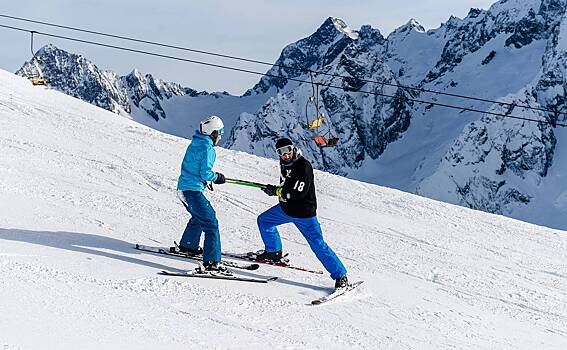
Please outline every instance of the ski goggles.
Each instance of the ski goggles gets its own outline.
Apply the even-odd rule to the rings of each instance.
[[[284,146],[277,149],[276,150],[279,156],[282,156],[288,153],[294,152],[293,151],[293,146],[291,145],[286,145],[288,146]]]
[[[222,136],[224,133],[224,127],[218,130],[218,134]]]

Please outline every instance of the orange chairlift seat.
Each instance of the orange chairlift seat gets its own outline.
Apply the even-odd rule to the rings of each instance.
[[[316,144],[320,147],[333,147],[337,145],[339,140],[339,139],[335,137],[331,137],[327,139],[325,136],[321,135],[317,135],[312,137],[312,138]]]

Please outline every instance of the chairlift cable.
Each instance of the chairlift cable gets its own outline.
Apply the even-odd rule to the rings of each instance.
[[[420,87],[411,86],[383,81],[378,81],[351,77],[328,73],[300,67],[293,67],[281,64],[268,62],[208,51],[173,45],[112,34],[46,22],[8,15],[0,14],[0,17],[21,21],[44,25],[68,30],[81,32],[135,42],[185,51],[246,62],[276,67],[319,75],[329,76],[335,78],[353,80],[364,83],[372,83],[396,87],[407,90],[411,90],[423,93],[427,93],[488,103],[497,104],[503,106],[511,106],[511,103],[470,96],[427,89]],[[567,112],[565,112],[522,104],[516,106],[520,107],[550,113],[567,115]],[[293,79],[282,76],[280,78],[292,80]]]
[[[53,34],[35,31],[35,34],[88,44],[130,52],[148,55],[211,67],[240,72],[245,73],[282,79],[303,83],[310,83],[309,81],[296,78],[286,77],[269,73],[264,73],[230,66],[195,60],[152,52],[129,48],[81,39]],[[434,106],[444,107],[461,111],[466,111],[514,119],[547,124],[554,126],[567,127],[567,124],[544,120],[539,120],[507,114],[488,111],[470,107],[465,107],[444,103],[428,101],[415,98],[403,97],[406,101]],[[347,89],[341,86],[322,83],[317,83],[321,86],[337,89],[351,93],[362,93],[389,98],[398,98],[395,96],[372,91]],[[15,30],[27,32],[31,32],[31,30],[0,24],[0,27]],[[514,106],[525,109],[534,109],[532,107],[521,105]],[[567,112],[559,112],[547,110],[546,111],[558,114],[567,114]],[[499,103],[503,105],[513,106],[515,104],[509,103]]]

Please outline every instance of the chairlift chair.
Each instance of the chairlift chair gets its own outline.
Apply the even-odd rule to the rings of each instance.
[[[42,77],[40,72],[39,76],[36,72],[35,74],[31,73],[34,74],[28,78],[31,82],[33,86],[48,86],[48,80]],[[32,57],[32,61],[35,56],[34,49],[34,35],[35,31],[30,31],[31,37],[31,41],[30,46]],[[37,59],[39,60],[39,56]]]
[[[321,113],[318,117],[310,122],[308,126],[309,129],[316,129],[322,126],[324,121],[324,117],[322,113]]]
[[[323,126],[323,122],[324,123],[330,122],[327,133],[323,135],[319,134],[312,137],[312,140],[321,148],[329,147],[333,147],[337,145],[339,140],[338,138],[332,136],[331,131],[332,121],[331,119],[325,120],[324,114],[320,111],[319,104],[319,83],[315,83],[313,75],[310,71],[311,84],[312,86],[312,94],[306,103],[305,109],[305,113],[307,124],[303,124],[306,129],[317,129]],[[317,118],[309,122],[309,117],[308,108],[309,104],[313,104],[317,113]],[[327,139],[326,134],[330,137]]]
[[[48,82],[47,79],[40,77],[31,77],[30,80],[32,84],[32,85],[37,86],[48,86]]]
[[[328,140],[325,136],[321,135],[317,135],[312,137],[313,141],[321,148],[332,147],[336,146],[338,143],[339,139],[335,137],[329,137]]]

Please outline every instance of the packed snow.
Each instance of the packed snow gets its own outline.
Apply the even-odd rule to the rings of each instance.
[[[0,256],[0,348],[5,349],[267,349],[567,349],[567,233],[423,198],[396,190],[355,181],[316,171],[319,216],[327,240],[348,267],[351,281],[366,281],[356,291],[322,306],[310,306],[309,302],[333,290],[331,278],[266,265],[253,272],[234,271],[238,275],[253,277],[279,276],[278,280],[266,285],[157,276],[160,270],[182,271],[197,267],[193,262],[133,250],[134,243],[167,246],[179,238],[189,216],[175,197],[176,180],[188,140],[168,135],[50,89],[34,87],[24,79],[0,70]],[[263,248],[256,226],[257,215],[276,203],[257,189],[225,184],[206,194],[218,213],[224,250],[247,251]],[[216,169],[229,177],[269,183],[277,182],[277,161],[219,148]],[[322,268],[295,227],[285,226],[281,230],[284,247],[295,265]]]

